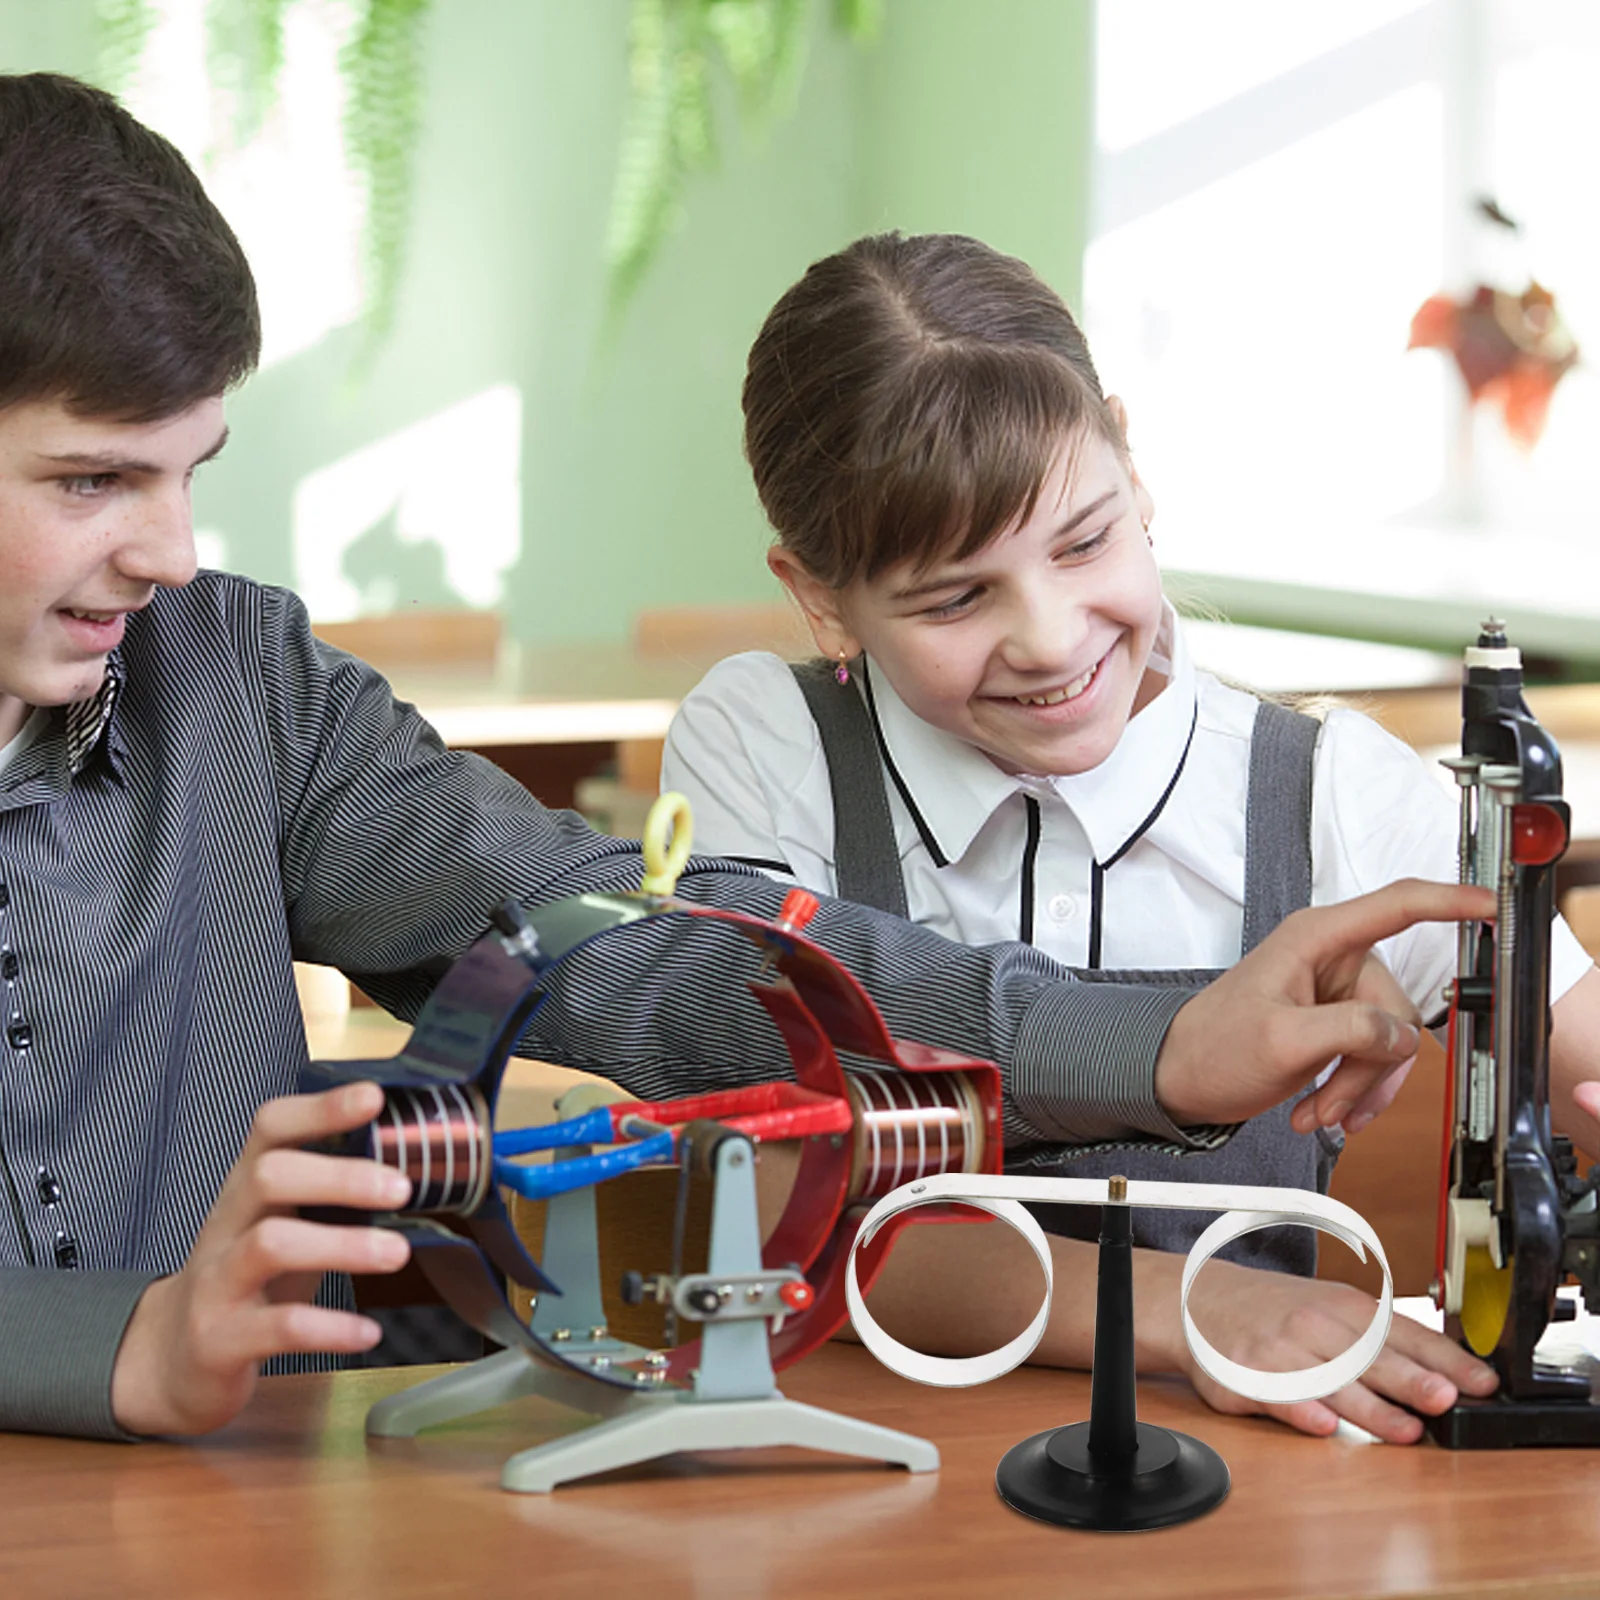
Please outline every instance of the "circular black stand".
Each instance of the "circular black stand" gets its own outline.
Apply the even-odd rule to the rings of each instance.
[[[997,1469],[996,1482],[1000,1497],[1011,1507],[1031,1517],[1061,1525],[1108,1531],[1136,1531],[1174,1525],[1199,1516],[1225,1499],[1231,1485],[1227,1466],[1213,1449],[1190,1436],[1147,1424],[1136,1424],[1137,1448],[1132,1463],[1110,1464],[1110,1470],[1100,1471],[1087,1446],[1091,1423],[1076,1423],[1034,1435],[1008,1450]]]
[[[1001,1498],[1017,1511],[1046,1522],[1105,1531],[1136,1531],[1173,1525],[1193,1519],[1221,1503],[1230,1489],[1227,1465],[1213,1449],[1190,1436],[1136,1421],[1132,1298],[1131,1217],[1125,1202],[1103,1206],[1090,1421],[1037,1433],[1009,1450],[997,1468],[996,1485]]]

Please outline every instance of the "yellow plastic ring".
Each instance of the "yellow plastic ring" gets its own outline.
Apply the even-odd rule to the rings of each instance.
[[[693,827],[690,802],[682,793],[668,792],[659,796],[649,811],[643,832],[641,848],[646,871],[641,883],[641,891],[648,895],[670,896],[691,852]]]

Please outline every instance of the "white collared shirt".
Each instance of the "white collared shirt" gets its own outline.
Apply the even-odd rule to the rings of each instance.
[[[1168,684],[1129,724],[1109,758],[1089,772],[1058,778],[1007,775],[972,745],[932,726],[908,709],[881,672],[866,663],[865,686],[886,754],[886,785],[911,919],[969,946],[1022,939],[1069,966],[1112,969],[1223,968],[1239,959],[1243,919],[1246,797],[1256,697],[1195,668],[1170,607],[1151,662]],[[751,652],[720,662],[682,704],[667,736],[661,783],[688,796],[694,808],[695,850],[752,862],[782,880],[835,894],[833,802],[821,738],[788,665],[774,655]],[[1455,882],[1458,803],[1415,752],[1359,712],[1338,706],[1325,718],[1314,760],[1312,817],[1313,905],[1343,901],[1408,875]],[[1455,962],[1454,925],[1418,925],[1378,949],[1424,1017],[1436,1015]],[[1552,954],[1552,999],[1564,993],[1591,965],[1585,952],[1558,918]],[[1096,863],[1103,878],[1096,917]],[[1098,921],[1098,962],[1090,959]]]

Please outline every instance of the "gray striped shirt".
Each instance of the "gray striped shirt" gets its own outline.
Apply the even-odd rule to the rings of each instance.
[[[400,1017],[414,1017],[437,976],[487,925],[488,910],[508,893],[534,903],[586,891],[637,888],[637,846],[593,833],[572,813],[547,810],[489,762],[445,749],[429,725],[366,665],[317,641],[295,596],[236,577],[208,572],[134,616],[97,697],[62,711],[0,776],[0,1392],[0,1426],[110,1435],[109,1376],[123,1325],[147,1282],[180,1267],[262,1100],[294,1089],[307,1055],[291,960],[336,965]],[[1141,1135],[1181,1139],[1153,1097],[1154,1056],[1187,990],[1080,983],[1028,946],[968,949],[857,906],[826,901],[809,930],[863,979],[895,1032],[1000,1061],[1006,1077],[1008,1140],[1023,1149]],[[651,1098],[770,1077],[787,1070],[780,1040],[744,987],[754,953],[725,927],[662,918],[589,948],[570,962],[523,1043],[525,1052],[604,1074]],[[761,876],[697,860],[679,883],[682,897],[774,915],[784,892]]]

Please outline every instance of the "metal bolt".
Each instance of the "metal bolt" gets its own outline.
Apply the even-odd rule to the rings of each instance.
[[[552,1343],[562,1343],[570,1341],[572,1336],[570,1328],[558,1328],[551,1331],[549,1337]]]
[[[1122,1175],[1114,1175],[1109,1178],[1109,1193],[1108,1197],[1111,1202],[1125,1202],[1127,1197],[1127,1178]]]
[[[915,1183],[910,1186],[910,1191],[915,1194],[919,1194],[924,1192],[926,1188],[926,1183]]]
[[[591,1365],[594,1370],[605,1370],[609,1368],[611,1364],[610,1358],[602,1354],[597,1354],[591,1357]]]
[[[728,1166],[734,1168],[743,1166],[745,1159],[744,1151],[735,1151],[729,1153],[728,1160]]]
[[[765,1286],[760,1284],[746,1286],[745,1295],[746,1302],[751,1304],[758,1303],[763,1297],[765,1290]]]
[[[657,1351],[653,1351],[646,1354],[645,1361],[647,1366],[653,1368],[665,1368],[668,1361],[667,1355]]]
[[[602,1323],[590,1327],[588,1336],[590,1341],[599,1341],[608,1337],[608,1328],[606,1324]]]
[[[1437,1304],[1443,1300],[1443,1286],[1440,1278],[1436,1275],[1432,1280],[1427,1291],[1429,1298]]]

